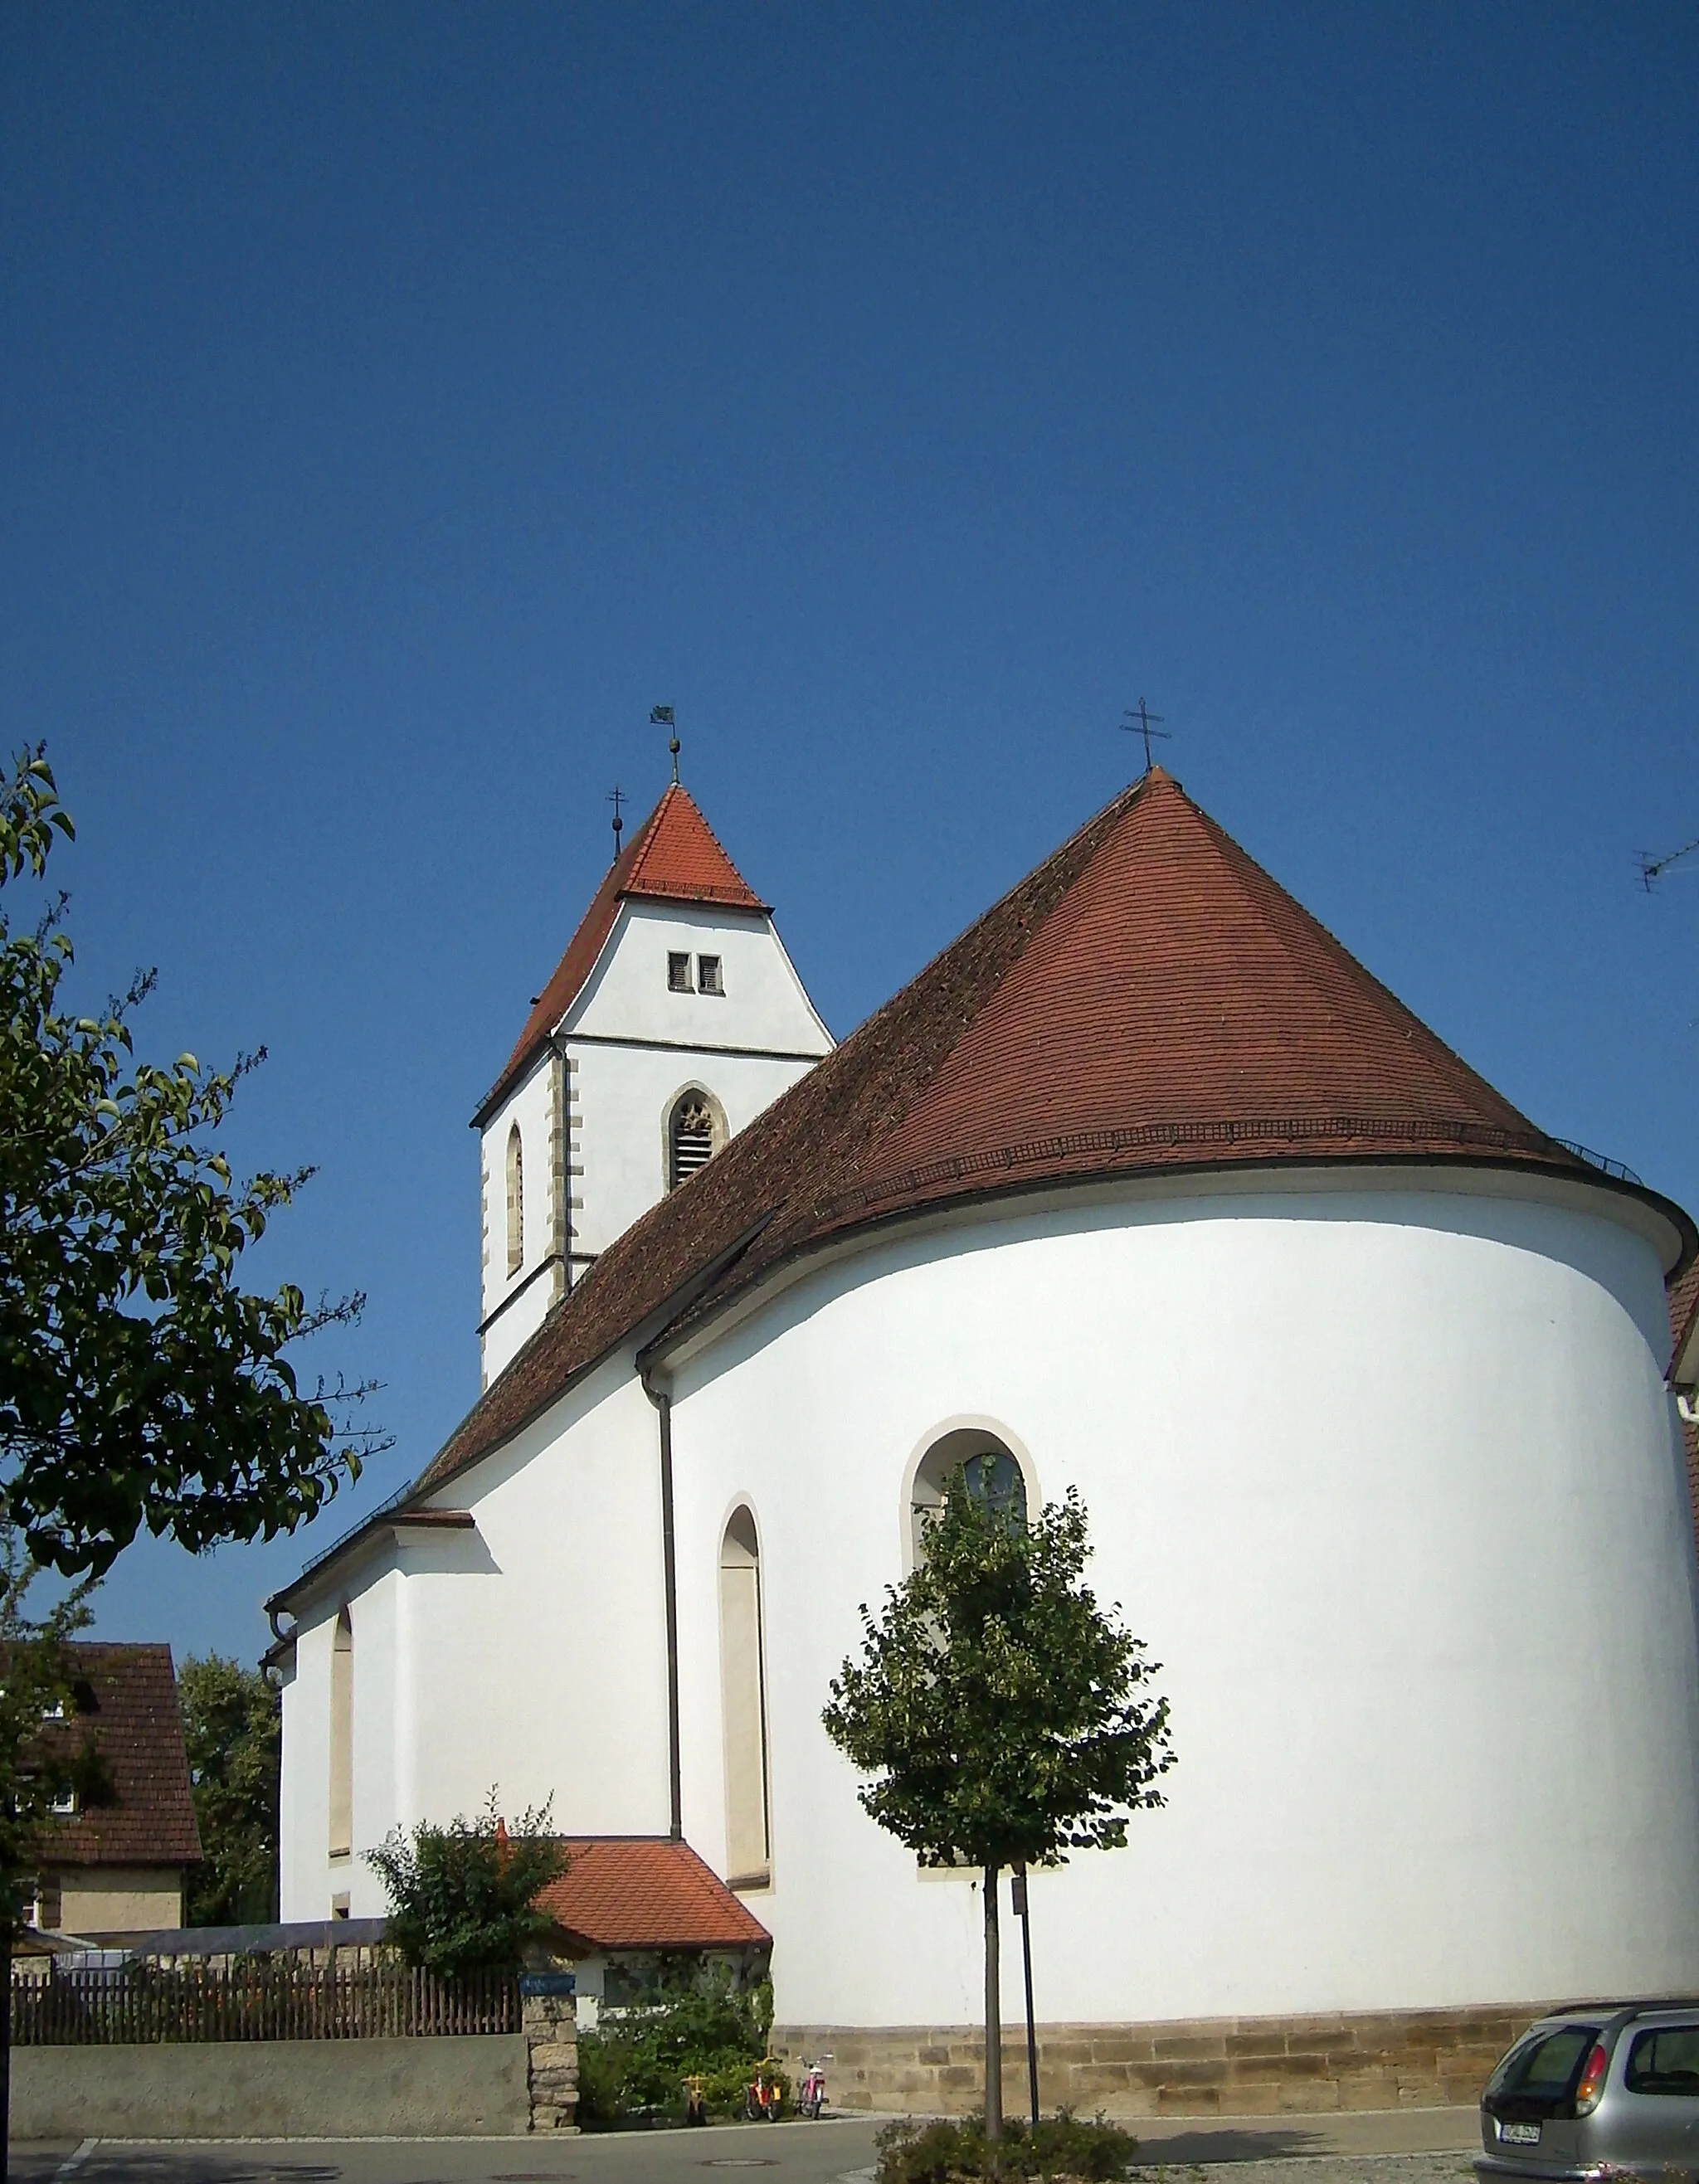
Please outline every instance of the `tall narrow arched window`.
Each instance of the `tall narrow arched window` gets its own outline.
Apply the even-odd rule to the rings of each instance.
[[[521,1134],[516,1122],[510,1128],[507,1143],[505,1170],[506,1199],[506,1268],[510,1278],[521,1268],[524,1254],[523,1167]]]
[[[330,1685],[329,1820],[329,1851],[331,1857],[349,1856],[352,1851],[353,1768],[353,1636],[349,1613],[345,1606],[338,1613],[332,1644]]]
[[[724,1117],[711,1095],[696,1088],[682,1094],[671,1109],[667,1128],[667,1188],[672,1190],[705,1166],[725,1142]]]
[[[720,1563],[722,1709],[726,1790],[727,1878],[733,1886],[765,1886],[771,1878],[765,1663],[759,1541],[752,1512],[744,1505],[733,1513],[722,1538]]]
[[[923,1559],[926,1528],[944,1502],[950,1479],[958,1473],[964,1474],[968,1492],[973,1502],[1019,1527],[1027,1524],[1028,1511],[1028,1485],[1022,1464],[991,1432],[968,1427],[946,1434],[927,1451],[916,1469],[910,1510],[911,1555],[915,1563]]]

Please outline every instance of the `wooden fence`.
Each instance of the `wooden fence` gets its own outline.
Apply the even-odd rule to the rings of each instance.
[[[521,2025],[516,1974],[484,1970],[454,1981],[396,1961],[320,1964],[284,1959],[267,1962],[179,1963],[170,1967],[142,1961],[116,1967],[58,1971],[44,1981],[14,1980],[11,1995],[12,2041],[19,2046],[367,2038],[515,2032]]]

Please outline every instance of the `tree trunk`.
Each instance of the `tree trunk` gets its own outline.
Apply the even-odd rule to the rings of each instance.
[[[985,2132],[988,2142],[995,2143],[1002,2136],[1001,2046],[998,1888],[999,1868],[989,1865],[983,1873],[985,1955]]]

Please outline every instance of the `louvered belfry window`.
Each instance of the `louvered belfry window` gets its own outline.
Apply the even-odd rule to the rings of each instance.
[[[701,1094],[688,1093],[677,1102],[672,1113],[669,1133],[669,1188],[674,1188],[706,1164],[716,1150],[715,1118],[710,1102]]]

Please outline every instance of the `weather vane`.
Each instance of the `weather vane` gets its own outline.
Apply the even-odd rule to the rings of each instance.
[[[670,705],[658,705],[652,708],[649,724],[666,726],[670,732],[669,749],[671,757],[672,781],[675,785],[678,783],[680,744],[677,732],[674,709]]]
[[[606,799],[613,805],[614,861],[617,862],[621,852],[622,826],[621,807],[623,800],[623,790],[616,783]]]
[[[1145,772],[1150,771],[1154,762],[1151,749],[1151,738],[1170,739],[1167,731],[1156,725],[1166,717],[1149,711],[1143,696],[1139,700],[1136,716],[1130,709],[1118,725],[1126,732],[1141,735],[1144,742]]]

